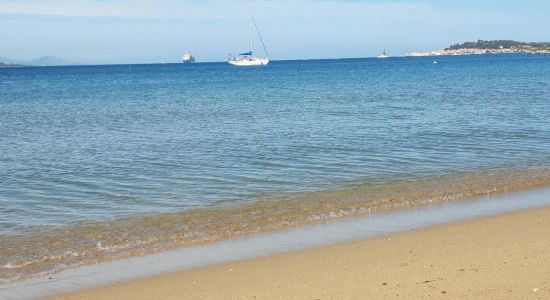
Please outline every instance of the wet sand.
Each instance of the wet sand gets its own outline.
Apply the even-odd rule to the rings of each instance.
[[[416,299],[447,298],[453,299],[474,298],[517,299],[550,297],[550,208],[546,208],[468,221],[371,239],[233,263],[225,264],[107,286],[55,297],[53,299],[357,299],[390,298]]]

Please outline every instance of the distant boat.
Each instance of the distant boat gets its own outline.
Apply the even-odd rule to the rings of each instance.
[[[182,62],[185,64],[194,63],[195,61],[195,57],[190,53],[189,52],[185,52],[182,57]]]
[[[382,59],[390,57],[386,54],[385,48],[382,53],[382,55],[381,53],[378,57],[377,55],[377,58]]]
[[[269,56],[256,23],[252,14],[250,14],[249,23],[249,52],[240,53],[238,57],[234,57],[230,55],[229,56],[228,64],[236,66],[263,66],[267,65],[270,61]],[[264,50],[266,57],[255,57],[253,54],[253,25],[255,27]]]

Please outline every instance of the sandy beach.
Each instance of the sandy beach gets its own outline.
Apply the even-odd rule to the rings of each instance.
[[[52,299],[367,299],[378,298],[429,299],[434,298],[467,299],[511,299],[550,298],[550,254],[547,249],[550,244],[550,208],[546,208],[462,222],[366,240],[233,263],[225,264],[92,289],[71,294],[57,296]]]

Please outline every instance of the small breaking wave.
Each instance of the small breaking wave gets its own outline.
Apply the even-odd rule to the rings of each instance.
[[[511,192],[550,184],[550,170],[544,169],[492,172],[421,178],[372,184],[360,184],[345,189],[297,194],[283,198],[261,199],[253,203],[236,206],[222,206],[179,213],[157,214],[116,220],[108,222],[89,222],[61,228],[40,228],[27,235],[9,236],[0,236],[0,282],[5,283],[24,278],[52,273],[68,268],[184,247],[218,241],[230,238],[284,229],[307,224],[323,222],[396,210],[448,202],[473,199],[497,193]]]

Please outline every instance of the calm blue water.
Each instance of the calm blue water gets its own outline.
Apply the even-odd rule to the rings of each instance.
[[[435,65],[432,58],[396,58],[385,60],[365,59],[274,62],[266,68],[239,69],[225,64],[100,66],[0,69],[0,235],[16,234],[28,226],[58,226],[81,220],[101,220],[148,213],[184,210],[227,202],[240,203],[289,193],[337,188],[351,184],[494,170],[509,170],[550,167],[550,56],[515,56],[441,57]]]

